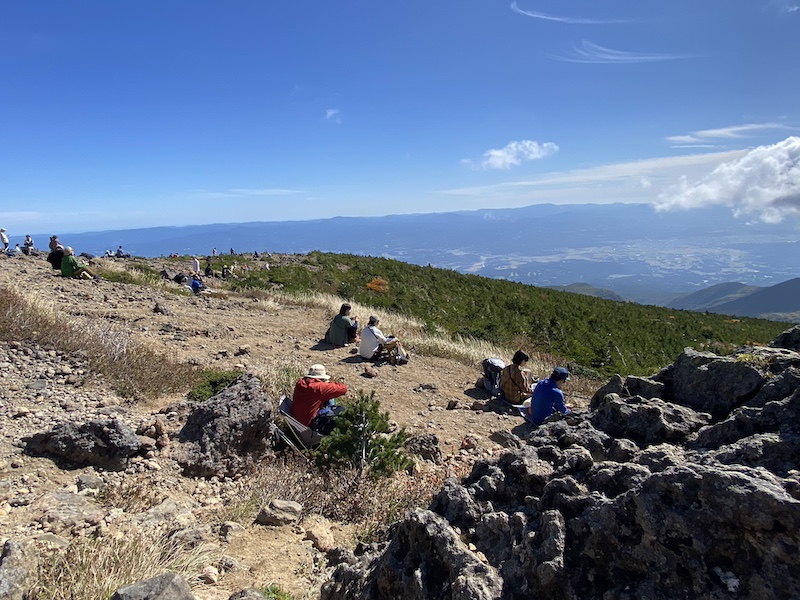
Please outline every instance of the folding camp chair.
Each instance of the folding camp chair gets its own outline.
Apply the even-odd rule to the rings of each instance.
[[[301,423],[291,416],[292,399],[288,396],[282,396],[279,406],[279,411],[289,425],[297,441],[306,449],[310,449],[318,445],[323,439],[322,435]],[[293,444],[287,437],[282,435],[286,441]]]

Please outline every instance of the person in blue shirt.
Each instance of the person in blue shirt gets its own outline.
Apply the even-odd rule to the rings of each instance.
[[[550,377],[538,382],[533,391],[530,405],[522,416],[533,425],[538,426],[548,417],[556,412],[564,414],[571,412],[566,404],[561,388],[564,382],[569,380],[569,372],[564,367],[556,367]]]

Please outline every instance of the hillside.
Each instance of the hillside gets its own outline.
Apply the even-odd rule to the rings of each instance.
[[[613,291],[630,300],[646,304],[666,305],[671,299],[705,285],[722,283],[734,279],[750,285],[767,285],[796,276],[800,269],[796,224],[788,220],[778,224],[752,223],[746,226],[726,207],[708,207],[691,211],[655,212],[652,206],[631,204],[587,205],[542,204],[510,209],[491,209],[429,214],[346,217],[301,221],[226,223],[83,233],[14,231],[10,243],[22,242],[22,235],[30,232],[41,245],[53,233],[62,234],[61,240],[77,249],[98,255],[121,244],[136,256],[167,256],[173,253],[209,255],[213,247],[226,254],[232,247],[238,252],[308,253],[314,250],[391,258],[419,265],[427,265],[541,286],[564,285],[578,282]]]
[[[214,292],[195,297],[183,286],[153,277],[163,268],[186,268],[186,260],[97,261],[105,280],[83,281],[58,278],[41,258],[0,259],[0,542],[6,543],[0,581],[34,586],[27,600],[107,600],[118,587],[162,573],[177,573],[189,582],[194,600],[270,599],[315,600],[325,584],[327,599],[340,581],[361,585],[345,571],[364,567],[384,546],[368,542],[390,540],[408,526],[403,517],[451,503],[443,513],[466,521],[460,538],[441,522],[402,548],[414,548],[408,560],[437,575],[423,578],[424,586],[446,585],[448,573],[473,586],[469,573],[490,573],[492,586],[501,572],[516,584],[516,573],[530,573],[540,586],[550,571],[532,567],[555,548],[573,553],[548,535],[566,535],[556,513],[538,509],[539,496],[570,518],[589,502],[600,503],[603,495],[632,498],[624,491],[642,481],[672,483],[673,466],[685,465],[685,450],[671,446],[708,421],[707,411],[723,414],[742,398],[774,412],[774,402],[797,387],[795,352],[721,358],[690,351],[653,379],[615,377],[603,390],[656,395],[648,402],[611,400],[590,419],[610,435],[590,427],[586,409],[599,384],[575,374],[564,389],[577,414],[532,432],[519,416],[474,387],[480,353],[489,347],[464,341],[458,351],[424,335],[424,323],[377,308],[373,310],[412,347],[411,363],[402,367],[380,366],[374,378],[364,377],[364,363],[348,348],[332,348],[318,342],[340,300],[332,296],[290,293],[276,284],[268,294],[238,281],[240,293],[209,281]],[[205,478],[186,473],[187,444],[183,434],[195,413],[208,408],[185,398],[199,370],[240,372],[261,391],[241,398],[240,410],[262,405],[273,416],[275,401],[311,363],[322,362],[353,391],[374,392],[394,423],[442,453],[417,454],[413,471],[376,482],[353,469],[318,470],[289,448],[259,453],[254,471]],[[93,425],[81,454],[100,455],[120,438],[139,449],[118,467],[75,464],[76,454],[54,456],[35,450],[34,440],[46,445],[64,430]],[[770,570],[785,559],[759,552],[786,529],[764,532],[763,522],[784,522],[783,506],[795,507],[782,491],[765,521],[748,508],[742,515],[759,542],[747,558],[769,559]],[[285,256],[263,271],[302,274],[324,281],[330,270],[321,266],[320,257]],[[714,533],[717,526],[704,526],[691,485],[674,481],[688,496],[675,496],[694,520],[668,526]],[[278,526],[261,517],[275,499],[301,503],[302,517]],[[712,482],[702,501],[725,497],[727,483],[710,467],[691,466]],[[549,520],[536,553],[515,546],[533,541],[539,515]],[[512,548],[523,559],[519,569],[496,569],[499,557]],[[697,551],[686,561],[705,585],[711,568],[696,559]],[[533,362],[534,374],[546,376],[555,359],[538,355]],[[667,390],[699,412],[659,402]],[[448,598],[447,591],[431,597],[409,583],[407,598]],[[448,543],[430,551],[425,536],[446,534]],[[605,538],[596,544],[611,558],[624,555]],[[389,576],[397,589],[416,567]],[[341,255],[333,272],[356,272]],[[794,469],[793,446],[769,443],[764,448],[783,446]],[[464,597],[519,598],[510,584],[506,595]],[[760,423],[742,425],[744,430],[772,431]],[[671,548],[669,534],[660,531],[653,537]],[[223,436],[221,446],[229,451],[237,436]],[[797,422],[793,412],[769,426]],[[623,513],[637,532],[632,510],[623,505]],[[622,521],[610,513],[600,530]],[[646,490],[656,507],[662,490]],[[778,497],[773,479],[763,497]],[[211,440],[214,427],[202,428],[202,440]],[[629,573],[619,586],[640,584]],[[205,469],[212,457],[208,450],[199,456]],[[464,496],[457,492],[461,484],[476,488]],[[713,509],[712,515],[730,516],[731,510]],[[718,438],[732,429],[721,421]],[[237,411],[213,410],[222,419]],[[342,589],[338,598],[360,597]],[[756,485],[738,475],[748,491]],[[433,274],[447,285],[446,272]],[[556,590],[541,597],[565,597]],[[113,365],[126,358],[122,371]]]
[[[744,284],[736,282],[728,282],[711,286],[684,296],[679,297],[668,304],[669,308],[697,311],[701,311],[712,310],[721,304],[735,300],[748,295],[760,289],[758,286],[748,286]]]
[[[384,258],[314,252],[297,256],[276,255],[267,270],[262,260],[233,284],[235,289],[280,289],[295,293],[315,291],[328,293],[417,318],[425,324],[426,331],[486,340],[492,343],[566,357],[576,368],[603,375],[618,373],[649,374],[667,364],[687,346],[724,353],[747,342],[767,343],[784,328],[783,324],[764,320],[732,319],[716,314],[704,314],[613,301],[430,267],[422,267]],[[214,268],[219,269],[231,257],[222,257],[214,261]]]
[[[800,312],[800,278],[795,278],[767,288],[762,288],[737,299],[718,304],[714,307],[714,311],[726,314],[754,317],[760,317],[764,315],[786,315],[785,320],[793,321]]]
[[[548,286],[550,289],[586,295],[619,302],[625,301],[626,299],[612,290],[595,287],[589,284],[581,283],[572,283],[572,284],[557,286]]]

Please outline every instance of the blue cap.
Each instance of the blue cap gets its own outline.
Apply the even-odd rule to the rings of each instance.
[[[555,381],[568,380],[570,379],[570,375],[567,369],[560,367],[556,367],[550,377],[550,379]]]

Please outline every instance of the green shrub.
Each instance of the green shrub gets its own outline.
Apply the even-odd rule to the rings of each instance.
[[[208,369],[201,372],[200,377],[200,381],[187,393],[187,398],[192,401],[198,402],[202,402],[212,397],[221,391],[233,382],[241,375],[241,371],[229,370],[218,370]]]
[[[270,583],[265,587],[261,590],[267,600],[293,600],[291,594],[285,591],[278,585],[274,583]]]
[[[412,462],[400,449],[408,437],[403,428],[390,435],[388,413],[380,411],[380,404],[373,391],[368,395],[359,390],[358,397],[354,402],[344,402],[346,409],[336,420],[336,426],[333,432],[323,440],[316,455],[317,464],[323,467],[335,465],[361,464],[368,467],[369,476],[377,479],[411,467]],[[362,464],[362,449],[363,460],[367,465]]]

